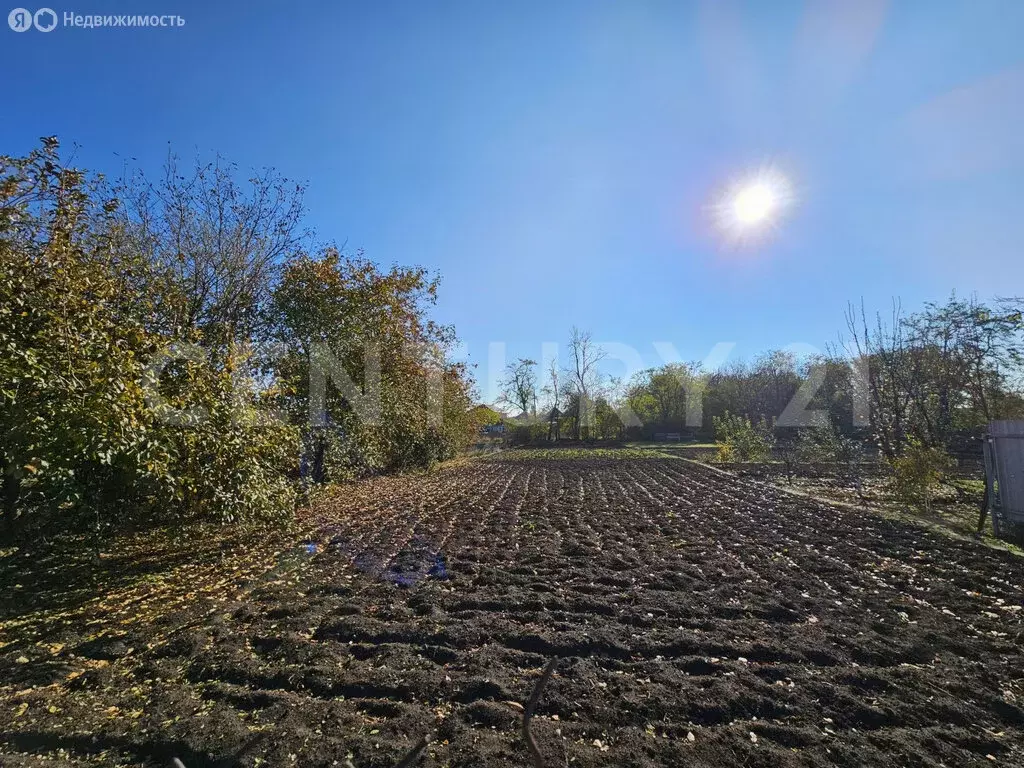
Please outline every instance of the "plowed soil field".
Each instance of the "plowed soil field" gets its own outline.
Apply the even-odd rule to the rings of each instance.
[[[532,766],[522,732],[523,708],[549,659],[560,659],[539,701],[531,726],[546,766],[895,766],[1024,765],[1021,558],[905,524],[820,504],[681,460],[662,458],[504,458],[500,455],[421,476],[379,479],[342,490],[319,509],[315,535],[298,548],[293,567],[258,583],[207,619],[176,611],[115,641],[91,641],[68,651],[89,670],[50,688],[45,698],[21,691],[27,710],[9,697],[0,716],[2,765],[168,765],[172,756],[196,766],[394,766],[427,731],[435,738],[413,764],[425,766]]]

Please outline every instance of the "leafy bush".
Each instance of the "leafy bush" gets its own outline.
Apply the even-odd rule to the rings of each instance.
[[[155,341],[143,322],[147,306],[125,287],[146,275],[146,265],[130,255],[119,255],[112,246],[112,203],[103,200],[80,172],[60,167],[55,140],[24,158],[0,157],[0,390],[0,470],[3,476],[3,521],[10,526],[56,520],[67,526],[88,522],[97,529],[148,507],[154,498],[167,493],[172,482],[168,447],[151,439],[152,415],[147,411],[139,382],[143,369],[141,358],[151,352]]]
[[[170,474],[175,483],[171,505],[180,505],[185,515],[226,522],[268,523],[286,519],[295,509],[297,492],[289,476],[297,465],[299,450],[299,429],[275,417],[233,366],[221,371],[207,362],[188,363],[179,377],[180,396],[167,403],[178,412],[195,415],[184,419],[163,419],[154,427],[154,436],[171,450]],[[166,502],[161,512],[167,512]]]
[[[930,511],[935,494],[945,475],[954,465],[953,459],[941,448],[926,445],[916,438],[909,438],[901,454],[890,461],[893,472],[892,484],[894,492],[901,499]]]
[[[772,425],[763,418],[756,424],[752,423],[749,417],[732,414],[727,411],[721,417],[713,417],[716,443],[719,449],[715,459],[722,462],[739,461],[745,462],[758,461],[770,460],[775,443]]]
[[[733,443],[726,441],[717,443],[717,450],[714,456],[714,461],[721,463],[731,463],[739,461],[736,449]]]

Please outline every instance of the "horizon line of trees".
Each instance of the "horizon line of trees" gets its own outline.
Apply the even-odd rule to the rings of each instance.
[[[790,352],[771,350],[748,362],[735,362],[708,372],[698,363],[672,363],[644,369],[625,382],[602,375],[597,367],[605,354],[586,331],[571,329],[568,367],[550,360],[545,383],[538,383],[537,362],[523,357],[506,367],[501,399],[538,423],[520,429],[518,442],[556,439],[559,428],[575,439],[652,439],[658,433],[678,433],[700,439],[716,439],[716,426],[739,416],[753,425],[767,424],[780,441],[794,440],[808,427],[873,445],[884,458],[892,462],[912,444],[958,452],[992,420],[1024,417],[1024,299],[1002,298],[987,302],[953,296],[943,303],[927,302],[921,310],[906,315],[895,301],[890,318],[868,314],[864,307],[847,306],[847,331],[825,354],[799,359]]]
[[[0,156],[0,529],[9,533],[90,528],[97,534],[130,525],[197,519],[262,522],[287,520],[311,484],[428,465],[458,454],[472,438],[473,382],[466,367],[449,359],[455,329],[434,323],[427,314],[437,299],[439,279],[420,267],[381,268],[363,256],[316,244],[304,224],[303,187],[266,169],[239,183],[237,168],[219,159],[186,169],[170,154],[162,178],[151,180],[138,173],[115,184],[62,163],[56,138],[47,138],[25,157]],[[375,349],[372,377],[378,404],[373,419],[361,418],[352,402],[360,393],[310,385],[319,349],[331,351],[325,382],[369,382],[366,348]]]

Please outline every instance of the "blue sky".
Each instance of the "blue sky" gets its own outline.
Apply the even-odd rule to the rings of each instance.
[[[344,241],[382,263],[420,264],[443,274],[438,319],[455,324],[489,396],[488,344],[504,341],[508,356],[539,356],[544,341],[564,342],[573,323],[592,331],[596,340],[631,346],[650,364],[660,362],[652,342],[672,342],[683,359],[704,359],[717,342],[734,342],[734,358],[793,344],[822,347],[840,331],[848,299],[885,309],[895,295],[909,308],[956,291],[985,298],[1024,292],[1024,4],[1016,0],[697,3],[673,1],[208,3],[154,1],[53,7],[59,14],[178,13],[187,23],[176,29],[67,29],[19,34],[0,27],[0,68],[7,76],[0,126],[0,153],[24,153],[44,134],[76,144],[79,165],[117,175],[126,156],[155,171],[170,145],[182,154],[221,152],[244,168],[269,165],[308,184],[309,221],[323,240]],[[727,248],[707,220],[706,206],[723,183],[770,163],[788,176],[795,191],[793,204],[772,238],[744,248]]]

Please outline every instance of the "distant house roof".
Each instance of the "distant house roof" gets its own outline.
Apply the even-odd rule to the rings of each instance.
[[[521,411],[517,416],[511,418],[510,420],[521,423],[528,423],[536,421],[537,418],[536,415],[525,411]]]

